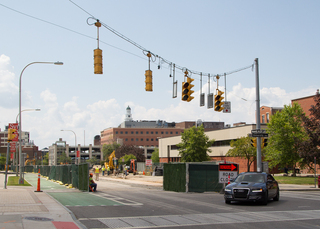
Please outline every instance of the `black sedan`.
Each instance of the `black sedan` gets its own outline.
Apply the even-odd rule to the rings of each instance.
[[[257,172],[245,172],[238,175],[234,181],[225,187],[224,193],[225,203],[229,204],[233,201],[257,201],[261,202],[266,205],[269,199],[273,198],[273,200],[278,201],[279,199],[279,189],[278,182],[269,174],[262,172],[263,173]]]

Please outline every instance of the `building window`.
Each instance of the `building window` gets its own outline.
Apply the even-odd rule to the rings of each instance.
[[[125,134],[128,134],[128,131],[125,131]]]
[[[143,131],[141,131],[141,134],[143,134]]]
[[[146,140],[147,141],[149,141],[148,137]]]
[[[173,134],[172,130],[170,133],[171,134]]]
[[[262,123],[265,123],[265,115],[262,115]]]
[[[177,130],[176,133],[177,134],[178,134]]]
[[[139,141],[137,137],[136,140],[137,141]]]
[[[118,131],[116,131],[116,134],[118,134]]]
[[[146,134],[149,134],[148,130],[147,132],[146,130]]]
[[[128,138],[126,138],[125,141],[128,141]]]
[[[152,139],[151,137],[151,141],[154,141],[153,137]]]
[[[151,134],[153,134],[153,131],[151,131]]]
[[[123,131],[121,131],[120,134],[123,134]]]
[[[138,134],[138,131],[136,131],[136,134]]]
[[[161,134],[165,133],[163,132],[162,130]]]
[[[134,131],[131,131],[131,134],[134,134]]]
[[[266,120],[268,124],[269,122],[269,113],[266,113]]]
[[[143,141],[143,138],[141,138],[141,141]]]
[[[168,131],[166,131],[166,134],[168,134]]]
[[[158,134],[158,131],[154,132],[157,134]]]

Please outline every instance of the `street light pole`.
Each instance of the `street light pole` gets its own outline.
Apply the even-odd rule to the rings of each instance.
[[[17,170],[18,166],[18,155],[15,155],[15,161],[16,165],[15,163],[16,167],[16,176],[18,176],[18,168]],[[25,109],[21,111],[21,113],[25,111],[40,111],[42,110],[38,108],[36,109]],[[18,123],[19,112],[16,117],[16,123]]]
[[[76,163],[80,164],[80,161],[79,163],[80,159],[79,160],[77,163],[78,156],[77,158],[77,142],[76,133],[74,131],[70,130],[60,130],[63,131],[70,131],[74,133],[75,137],[75,164],[78,164]]]
[[[24,183],[22,167],[23,162],[22,155],[22,143],[21,138],[22,132],[21,115],[21,83],[22,75],[25,69],[29,66],[33,64],[48,64],[63,65],[63,62],[32,62],[30,63],[24,67],[20,75],[19,84],[19,159],[20,167],[19,165],[20,173],[19,184],[23,184]]]

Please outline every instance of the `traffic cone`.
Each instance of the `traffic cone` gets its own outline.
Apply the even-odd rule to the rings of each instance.
[[[145,171],[143,171],[143,175],[145,175]]]
[[[38,173],[38,177],[37,190],[33,192],[42,192],[40,189],[40,169],[39,167]]]
[[[228,186],[230,183],[230,175],[228,175]]]

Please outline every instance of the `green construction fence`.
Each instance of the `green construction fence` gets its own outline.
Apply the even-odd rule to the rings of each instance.
[[[219,182],[219,165],[208,162],[206,163],[172,163],[164,164],[163,183],[163,188],[165,191],[188,192],[219,192],[223,189],[223,184]]]
[[[73,187],[77,188],[82,191],[88,191],[89,187],[89,164],[87,163],[82,163],[84,164],[59,165],[55,166],[39,165],[32,165],[24,166],[24,171],[27,172],[31,172],[38,173],[38,172],[40,168],[40,174],[47,177],[51,180],[60,181],[64,184],[72,184]],[[15,167],[14,170],[15,172]]]

